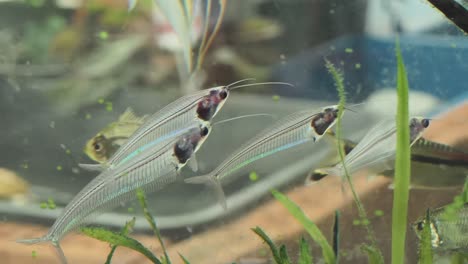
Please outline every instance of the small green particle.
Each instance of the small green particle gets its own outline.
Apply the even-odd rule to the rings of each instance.
[[[253,171],[249,173],[249,179],[253,182],[257,181],[258,180],[258,176],[256,172],[254,171]]]
[[[23,169],[28,169],[29,167],[28,163],[23,163],[22,165]]]
[[[333,46],[330,46],[330,50],[335,51],[336,50],[335,46],[331,45]]]
[[[31,256],[33,257],[31,258],[36,258],[37,256],[37,252],[34,250],[32,250]]]
[[[371,222],[367,219],[364,219],[360,222],[362,222],[362,225],[369,225],[370,223]]]
[[[88,120],[92,118],[91,114],[87,113],[85,116],[85,119]]]
[[[268,255],[268,250],[266,248],[262,248],[258,250],[258,255],[262,257],[264,257]]]
[[[453,48],[456,48],[458,46],[454,43],[453,42],[450,46]]]
[[[340,65],[343,66],[344,66],[345,62],[344,64],[344,61],[340,61]]]
[[[278,102],[280,100],[280,96],[278,95],[273,95],[272,98],[273,101]]]
[[[100,104],[104,104],[105,100],[104,102],[104,99],[100,98],[99,100],[98,98],[98,103]]]
[[[106,109],[109,113],[110,112],[114,109],[113,108],[112,102],[106,102]]]
[[[63,169],[61,165],[58,165],[56,168],[57,171],[61,171]]]
[[[41,202],[40,204],[40,208],[43,209],[47,209],[48,208],[48,204],[45,202]]]
[[[345,52],[348,53],[353,53],[353,49],[351,48],[345,48]]]
[[[65,152],[68,156],[69,155],[71,154],[71,150],[70,149],[66,149]]]
[[[53,199],[52,198],[48,198],[48,208],[52,210],[56,208],[56,205]]]
[[[130,207],[127,209],[128,213],[133,213],[134,212],[134,208],[132,207]]]
[[[353,220],[352,224],[356,226],[360,225],[361,223],[361,221],[357,219]]]
[[[106,31],[100,31],[99,34],[99,38],[102,40],[107,40],[109,36],[108,32]]]
[[[355,69],[360,69],[361,68],[361,64],[360,63],[356,63],[355,65]]]
[[[381,210],[375,210],[374,213],[375,216],[379,216],[379,217],[384,215],[384,212]]]

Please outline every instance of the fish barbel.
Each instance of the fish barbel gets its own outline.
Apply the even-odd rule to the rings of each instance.
[[[16,242],[30,244],[48,242],[52,243],[57,249],[62,262],[66,264],[66,259],[59,243],[62,237],[73,230],[84,224],[84,221],[106,209],[111,209],[136,197],[136,189],[141,188],[147,192],[156,191],[175,181],[178,173],[198,150],[207,138],[211,130],[210,126],[202,125],[197,127],[193,127],[181,136],[173,138],[163,143],[144,150],[138,157],[113,168],[105,170],[82,189],[65,208],[45,236],[33,239],[20,240]]]
[[[334,105],[323,108],[320,112],[305,111],[301,111],[288,116],[261,132],[231,155],[215,169],[208,174],[194,177],[186,179],[185,182],[190,183],[205,183],[214,186],[218,200],[225,211],[227,208],[224,193],[221,186],[221,181],[226,180],[238,170],[255,161],[276,153],[280,151],[285,150],[309,141],[316,142],[335,124],[338,112],[338,106]]]

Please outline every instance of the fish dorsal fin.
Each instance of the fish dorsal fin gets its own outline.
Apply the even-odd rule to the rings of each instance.
[[[124,123],[143,123],[147,117],[147,115],[141,117],[137,117],[131,107],[128,107],[123,114],[120,115],[118,121]]]
[[[198,164],[195,154],[192,154],[192,155],[188,162],[188,166],[193,170],[191,171],[197,172],[198,170]]]

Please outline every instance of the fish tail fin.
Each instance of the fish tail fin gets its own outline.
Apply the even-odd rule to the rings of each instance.
[[[50,238],[48,235],[42,237],[29,239],[24,239],[16,240],[17,243],[20,243],[30,245],[38,244],[43,243],[49,243],[53,245],[56,250],[55,250],[62,264],[67,264],[67,260],[63,251],[58,241]]]
[[[89,171],[96,171],[103,172],[101,171],[105,170],[106,166],[102,164],[83,164],[81,163],[77,165],[82,169]]]
[[[224,210],[227,210],[227,203],[225,197],[225,195],[219,180],[213,175],[209,174],[205,175],[199,176],[189,178],[184,180],[186,183],[195,184],[206,184],[211,186],[214,187],[218,201]]]

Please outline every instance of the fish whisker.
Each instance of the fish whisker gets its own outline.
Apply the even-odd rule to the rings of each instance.
[[[240,80],[239,80],[232,83],[226,86],[226,90],[227,88],[228,90],[233,86],[238,84],[241,83],[249,81],[254,81],[257,79],[253,78],[248,78]]]
[[[260,114],[256,114],[244,115],[235,117],[223,120],[213,123],[213,126],[228,122],[244,118],[255,117],[263,116],[267,116],[273,118],[277,117],[276,116],[271,114],[263,113],[258,113]]]
[[[244,87],[247,87],[261,85],[286,85],[291,87],[295,87],[294,85],[289,83],[283,82],[263,82],[259,83],[246,84],[230,87],[229,86],[229,90],[232,90]]]

